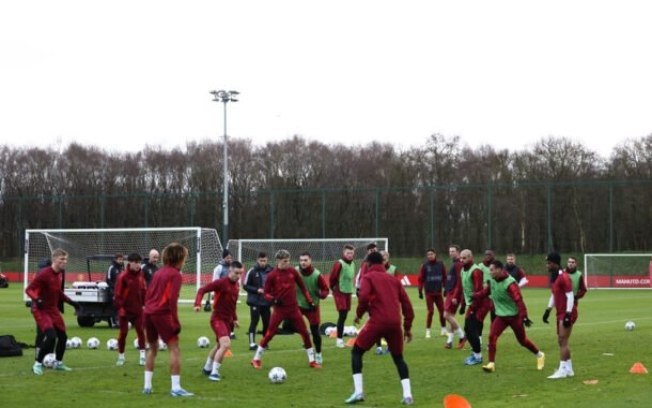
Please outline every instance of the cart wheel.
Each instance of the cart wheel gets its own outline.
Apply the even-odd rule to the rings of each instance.
[[[80,327],[93,327],[95,323],[95,319],[93,317],[87,316],[78,316],[77,319],[78,323]]]

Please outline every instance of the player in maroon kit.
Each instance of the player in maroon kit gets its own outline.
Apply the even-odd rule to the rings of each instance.
[[[482,363],[481,344],[481,337],[484,319],[491,309],[491,301],[487,298],[478,299],[478,300],[473,299],[474,294],[481,291],[485,283],[489,276],[485,279],[483,271],[475,265],[472,251],[468,249],[464,249],[461,253],[460,258],[463,265],[461,272],[462,287],[464,298],[464,302],[460,310],[461,315],[466,310],[464,331],[467,339],[471,345],[472,353],[465,361],[465,365],[473,365]]]
[[[194,306],[194,310],[198,313],[201,309],[201,304],[204,294],[208,292],[214,292],[213,301],[213,311],[211,317],[210,324],[216,336],[217,343],[210,351],[205,365],[202,372],[207,375],[209,380],[214,381],[221,381],[219,370],[225,355],[231,347],[231,336],[230,338],[231,327],[239,327],[236,311],[237,302],[239,293],[239,282],[243,272],[243,265],[237,261],[232,261],[229,266],[228,273],[226,277],[214,281],[200,288],[197,293]]]
[[[574,276],[560,269],[561,256],[558,253],[554,252],[547,255],[546,262],[552,284],[552,293],[546,310],[543,316],[544,323],[548,323],[548,320],[552,307],[555,307],[556,312],[558,343],[560,347],[560,364],[557,370],[547,378],[552,379],[557,379],[570,377],[574,376],[571,358],[571,353],[569,345],[569,340],[572,333],[573,325],[578,318],[577,299],[583,297],[586,292],[583,280],[581,280],[581,276]]]
[[[351,299],[354,288],[354,283],[355,265],[353,261],[355,248],[351,245],[344,245],[341,259],[334,263],[329,276],[329,286],[332,292],[338,314],[336,347],[340,348],[344,348],[343,334],[345,321],[351,308]],[[359,273],[363,274],[362,269]]]
[[[144,385],[143,394],[152,394],[152,380],[155,360],[157,355],[159,338],[167,344],[169,352],[171,379],[171,396],[176,397],[187,397],[195,395],[181,388],[180,379],[180,359],[179,336],[181,326],[177,311],[177,304],[182,281],[181,270],[185,264],[188,254],[187,248],[175,242],[165,246],[162,255],[164,267],[158,270],[154,275],[151,283],[147,290],[144,312],[144,325],[150,348],[147,354],[144,375]]]
[[[483,288],[480,292],[473,295],[474,302],[484,297],[491,297],[497,316],[491,324],[488,347],[489,363],[481,368],[487,372],[495,372],[495,360],[498,338],[507,327],[511,327],[519,343],[524,347],[534,353],[537,359],[537,369],[542,370],[544,366],[545,356],[531,340],[527,337],[524,326],[529,327],[532,323],[527,314],[527,310],[517,282],[503,267],[502,261],[494,260],[489,265],[491,278],[488,285]]]
[[[462,303],[463,298],[461,280],[461,272],[463,265],[459,259],[460,253],[460,246],[452,243],[449,247],[449,256],[452,260],[452,264],[447,274],[444,289],[445,300],[444,305],[444,317],[451,327],[447,332],[447,340],[444,348],[452,349],[454,334],[457,333],[459,337],[458,349],[462,349],[466,342],[466,338],[464,332],[455,318],[458,308]]]
[[[268,344],[275,335],[281,322],[286,319],[290,320],[295,330],[301,335],[308,357],[310,367],[321,368],[319,364],[315,362],[315,355],[309,335],[299,309],[296,292],[298,287],[303,294],[310,308],[314,308],[312,297],[308,292],[301,276],[290,264],[290,253],[286,250],[279,250],[276,254],[276,267],[268,274],[264,287],[264,295],[266,300],[272,302],[273,309],[268,330],[258,346],[251,363],[254,368],[258,369],[262,368],[262,355]]]
[[[362,361],[364,353],[372,347],[378,339],[383,338],[387,341],[389,350],[398,371],[403,391],[402,403],[406,405],[413,404],[408,367],[403,358],[403,341],[408,342],[412,340],[411,328],[414,317],[413,309],[408,296],[399,280],[388,274],[382,264],[383,260],[381,253],[374,252],[368,255],[367,260],[369,267],[362,279],[354,323],[358,324],[364,313],[369,313],[369,318],[357,337],[351,353],[354,388],[354,392],[345,402],[350,405],[364,400],[362,369]],[[403,323],[401,329],[401,311],[403,315]]]
[[[118,350],[119,354],[116,365],[121,366],[125,364],[125,344],[130,322],[136,331],[138,340],[138,347],[140,351],[139,365],[145,365],[145,337],[143,327],[143,306],[145,301],[146,289],[146,282],[143,274],[141,270],[141,265],[142,257],[136,253],[128,254],[126,270],[120,273],[117,279],[114,294],[114,303],[119,319],[119,325],[120,331],[118,341]]]
[[[45,356],[53,351],[56,343],[56,358],[54,369],[60,371],[72,371],[62,362],[66,347],[67,336],[65,324],[60,311],[62,301],[67,303],[78,309],[80,305],[66,296],[62,289],[62,275],[68,260],[68,253],[60,248],[53,251],[51,257],[51,265],[41,269],[34,279],[27,287],[25,292],[32,301],[32,312],[37,325],[43,335],[39,353],[32,369],[33,373],[37,375],[43,375],[43,360]]]
[[[438,260],[436,251],[432,248],[426,249],[426,262],[422,264],[419,271],[418,284],[418,292],[420,300],[424,298],[423,293],[425,287],[425,293],[427,310],[426,323],[426,338],[431,338],[431,329],[434,312],[434,306],[436,305],[438,311],[440,326],[440,334],[446,336],[446,321],[443,316],[444,308],[444,300],[442,294],[442,290],[446,281],[446,268],[442,261]]]

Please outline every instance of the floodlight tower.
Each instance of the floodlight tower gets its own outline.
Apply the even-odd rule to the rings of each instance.
[[[223,103],[223,121],[224,129],[223,136],[224,140],[223,155],[223,179],[224,183],[223,188],[223,221],[222,240],[223,246],[228,245],[228,230],[229,218],[228,195],[228,149],[227,126],[227,106],[228,102],[237,102],[239,93],[238,91],[232,90],[228,91],[224,90],[214,90],[209,93],[213,96],[213,101]]]

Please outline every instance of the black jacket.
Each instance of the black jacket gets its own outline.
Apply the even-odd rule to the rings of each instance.
[[[259,264],[257,264],[247,272],[245,279],[244,288],[247,293],[247,304],[251,306],[271,306],[270,302],[266,301],[262,294],[258,293],[258,289],[264,287],[265,282],[267,275],[273,270],[272,266],[267,265],[262,269]]]

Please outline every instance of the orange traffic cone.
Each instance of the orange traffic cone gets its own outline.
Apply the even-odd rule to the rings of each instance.
[[[634,365],[630,368],[629,372],[633,374],[648,374],[648,371],[644,365],[640,362],[637,362],[633,364]]]
[[[347,340],[346,345],[348,347],[353,347],[355,343],[355,337],[354,337]]]
[[[333,330],[333,332],[332,330],[329,336],[331,338],[336,338],[337,336],[337,330]]]
[[[449,394],[444,397],[443,404],[445,408],[471,408],[471,405],[468,400],[461,396],[456,394]]]
[[[233,354],[231,350],[230,349],[226,351],[224,355],[226,357],[233,357]]]

